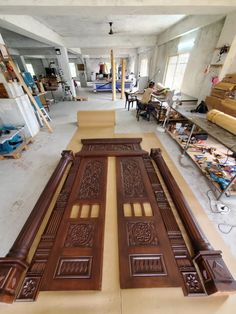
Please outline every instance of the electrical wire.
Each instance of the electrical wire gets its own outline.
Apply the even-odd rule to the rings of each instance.
[[[219,231],[225,234],[228,234],[233,230],[231,229],[236,228],[236,225],[233,225],[224,223],[220,223],[219,225],[218,223],[218,227]],[[228,228],[228,230],[224,230],[224,227]]]
[[[214,193],[210,190],[209,189],[206,193],[207,196],[209,201],[211,211],[213,212],[211,213],[221,214],[225,214],[230,212],[230,208],[224,204],[218,201],[213,200],[209,195],[209,192]],[[217,205],[218,203],[221,207],[225,207],[228,209],[223,211],[217,210],[216,210],[213,208],[213,204],[217,209]]]

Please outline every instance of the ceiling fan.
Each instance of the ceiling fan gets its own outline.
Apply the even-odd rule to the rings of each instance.
[[[112,29],[113,22],[109,22],[110,28],[110,30],[108,34],[111,35],[115,34],[114,33]]]

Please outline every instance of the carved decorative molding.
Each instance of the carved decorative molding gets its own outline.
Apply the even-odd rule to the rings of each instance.
[[[168,274],[166,270],[166,267],[164,262],[163,255],[159,254],[154,254],[146,255],[142,254],[144,255],[130,255],[130,263],[131,275],[134,276],[140,277],[144,276],[146,277],[163,276],[167,276]]]
[[[19,292],[17,300],[28,301],[35,300],[39,291],[58,290],[72,290],[101,289],[102,263],[106,196],[107,156],[116,156],[117,172],[117,204],[119,231],[119,256],[121,288],[156,287],[182,287],[186,295],[203,295],[204,291],[196,269],[194,263],[198,265],[207,294],[218,292],[235,290],[235,281],[224,263],[220,251],[214,251],[195,221],[189,207],[161,155],[159,150],[152,150],[151,154],[159,169],[186,229],[196,256],[193,262],[164,191],[147,152],[143,151],[140,145],[142,139],[91,139],[82,141],[83,145],[82,151],[76,154],[75,159],[71,152],[64,152],[61,160],[39,199],[33,211],[22,230],[9,253],[5,258],[0,259],[0,301],[12,303],[17,289]],[[26,261],[29,250],[40,226],[62,177],[69,163],[73,163],[52,212],[34,255],[29,266]],[[27,271],[25,276],[22,280],[22,274]],[[22,281],[20,290],[18,285]]]
[[[76,257],[72,258],[63,258],[59,261],[57,269],[55,273],[55,278],[64,279],[68,278],[75,279],[90,278],[91,276],[92,261],[92,257],[83,257],[77,258],[79,257]]]
[[[124,197],[129,198],[139,198],[147,196],[145,189],[143,180],[141,172],[139,166],[138,162],[134,159],[130,158],[125,158],[127,159],[122,159],[121,164],[121,170],[123,174],[122,178],[123,180],[122,184],[124,191]]]
[[[222,258],[221,251],[215,251],[208,241],[193,215],[189,206],[184,197],[173,176],[167,166],[162,156],[160,149],[151,149],[151,156],[155,162],[170,193],[173,201],[180,217],[184,225],[192,244],[195,254],[194,260],[198,266],[201,273],[207,294],[231,292],[236,290],[236,283],[224,262]]]
[[[202,285],[201,280],[196,269],[189,252],[186,244],[180,230],[175,218],[168,200],[166,196],[160,181],[157,175],[153,165],[150,157],[146,157],[143,159],[152,187],[153,191],[155,195],[156,201],[160,210],[161,214],[171,245],[174,256],[180,273],[183,281],[182,287],[183,291],[186,296],[197,295],[205,295],[204,289]]]
[[[25,276],[25,278],[21,286],[16,299],[18,301],[33,301],[37,298],[41,283],[42,277],[46,268],[47,263],[53,247],[58,230],[62,220],[63,215],[67,206],[71,192],[72,187],[76,177],[80,163],[80,159],[76,158],[73,163],[54,206],[52,212],[34,255],[29,268]],[[26,287],[32,286],[33,281],[35,284],[35,289],[32,289],[30,294]]]
[[[64,246],[67,247],[91,247],[93,246],[94,238],[94,226],[93,224],[85,223],[81,223],[77,224],[70,224],[69,226],[67,235]]]
[[[108,139],[105,138],[101,139],[82,139],[81,141],[83,145],[82,151],[76,154],[82,156],[128,156],[147,155],[146,151],[142,150],[140,144],[142,140],[141,138],[118,138]]]
[[[100,197],[101,189],[101,182],[102,174],[105,170],[104,167],[104,163],[103,163],[98,160],[90,160],[87,164],[85,169],[83,178],[82,178],[79,190],[78,197],[80,200],[93,199],[97,199]]]
[[[44,271],[40,287],[40,291],[79,290],[101,290],[103,251],[104,229],[105,218],[106,198],[107,164],[107,157],[80,157],[77,155],[74,160],[80,159],[80,164],[76,174],[76,178],[71,189],[71,194],[60,225],[58,229],[57,235]],[[97,208],[96,214],[93,214],[93,208]]]
[[[15,297],[16,291],[19,285],[19,283],[23,274],[28,267],[28,263],[26,261],[29,251],[37,233],[46,214],[49,206],[64,174],[69,164],[73,162],[74,158],[72,151],[63,151],[61,159],[53,173],[30,215],[6,257],[0,259],[0,276],[5,278],[1,280],[0,293],[0,301],[5,302],[12,303]]]
[[[120,280],[121,288],[167,287],[172,287],[181,286],[181,277],[179,273],[164,224],[158,207],[155,198],[149,178],[143,162],[143,156],[136,157],[130,156],[117,157],[116,162],[117,190],[117,202],[119,242],[119,258]]]
[[[144,222],[139,221],[137,222],[128,222],[127,225],[127,231],[129,238],[129,245],[132,246],[147,246],[158,245],[157,235],[154,223],[150,222]]]

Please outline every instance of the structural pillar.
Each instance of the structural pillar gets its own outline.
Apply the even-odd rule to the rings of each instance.
[[[62,78],[70,87],[71,92],[73,97],[76,97],[76,93],[74,83],[72,79],[72,77],[69,65],[69,60],[67,50],[65,47],[57,47],[57,53],[59,53],[61,54],[57,54],[57,58],[59,67],[61,70],[61,74]]]
[[[111,50],[111,59],[112,75],[112,100],[115,101],[116,99],[116,66],[114,57],[113,50]]]
[[[14,57],[15,62],[16,62],[21,72],[27,72],[28,70],[26,66],[26,65],[25,61],[24,56],[16,55]]]
[[[121,99],[124,99],[125,87],[125,71],[126,65],[125,60],[126,59],[122,58],[121,63],[122,67],[121,80]]]
[[[75,65],[76,69],[76,73],[78,78],[80,82],[81,87],[85,87],[85,88],[87,87],[87,83],[86,70],[85,68],[86,66],[83,61],[82,58],[77,58],[76,61]],[[84,70],[79,69],[78,66],[79,64],[83,64],[84,66]]]

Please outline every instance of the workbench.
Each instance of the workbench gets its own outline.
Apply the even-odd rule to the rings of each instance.
[[[179,95],[174,95],[172,99],[168,99],[168,96],[158,95],[157,95],[153,93],[151,96],[154,101],[159,103],[159,108],[154,112],[154,116],[157,120],[157,122],[161,122],[161,121],[160,117],[164,115],[166,110],[169,108],[167,107],[171,107],[174,102],[178,101],[179,104],[188,104],[186,103],[196,104],[198,100],[197,98],[191,96],[184,93],[180,93]]]
[[[195,109],[196,105],[178,105],[174,104],[170,109],[175,111],[191,124],[191,129],[188,136],[186,143],[184,145],[178,140],[177,136],[174,136],[168,129],[168,125],[171,121],[170,116],[170,112],[168,112],[167,117],[165,121],[163,126],[167,132],[172,136],[181,147],[183,150],[183,155],[187,153],[190,158],[195,162],[201,170],[202,170],[193,158],[193,155],[188,152],[189,145],[194,132],[196,126],[200,128],[218,142],[222,144],[232,152],[236,155],[236,136],[206,119],[206,114],[194,113],[190,111]],[[234,174],[228,185],[225,189],[221,190],[217,189],[220,192],[216,199],[220,199],[223,195],[229,191],[231,186],[235,183],[236,178],[236,174]]]

